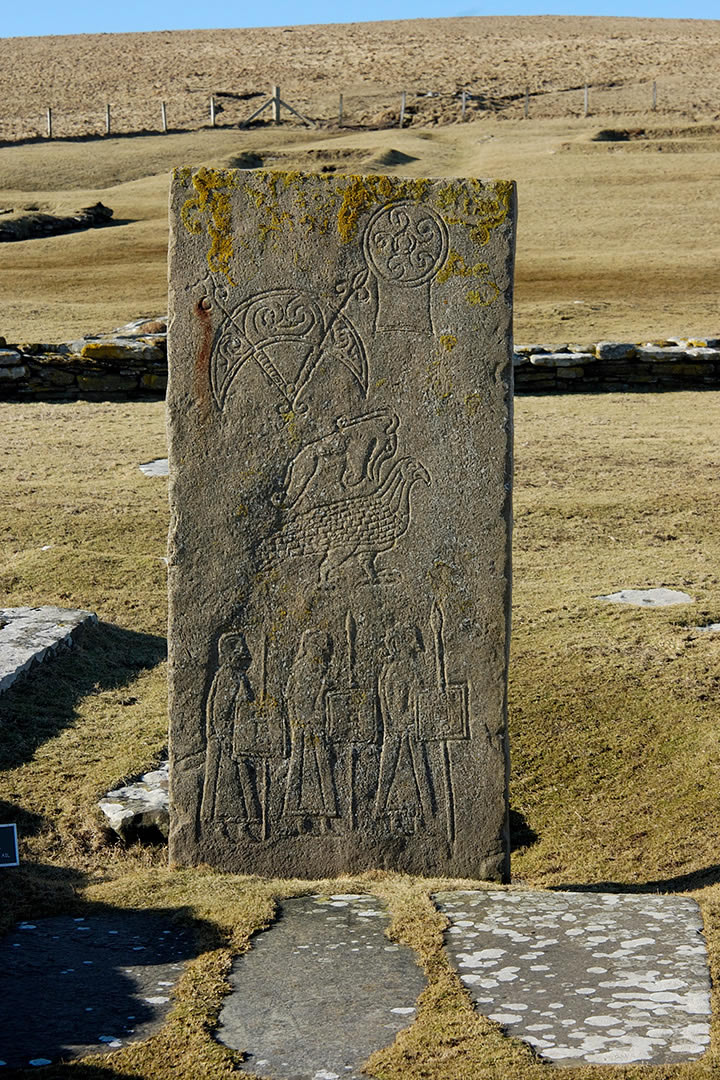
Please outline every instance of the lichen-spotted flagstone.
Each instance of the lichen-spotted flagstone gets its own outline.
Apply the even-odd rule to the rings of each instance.
[[[8,688],[24,673],[61,649],[70,646],[88,627],[97,625],[98,620],[94,612],[46,606],[0,609],[0,693]]]
[[[195,954],[190,931],[154,913],[119,911],[84,917],[61,916],[20,922],[0,942],[0,1063],[14,1068],[103,1053],[149,1037],[160,1027],[170,1009],[173,989],[183,972],[183,962]]]
[[[557,1064],[618,1064],[634,1062],[665,1064],[700,1057],[710,1043],[710,985],[706,950],[698,905],[691,899],[671,896],[587,893],[464,891],[437,894],[436,901],[450,921],[445,947],[479,1010],[531,1045],[543,1057]]]
[[[235,960],[230,980],[233,989],[222,1008],[217,1036],[227,1045],[245,1052],[244,1071],[281,1080],[368,1080],[361,1067],[373,1051],[392,1043],[397,1033],[414,1019],[417,999],[426,982],[410,948],[393,944],[383,933],[390,921],[384,906],[376,897],[348,894],[325,897],[315,896],[284,901],[277,922],[253,938],[251,950]]]
[[[176,172],[172,196],[169,424],[172,520],[170,544],[171,859],[184,864],[202,862],[236,871],[321,877],[372,866],[496,879],[507,876],[505,691],[509,587],[510,469],[512,374],[510,345],[514,186],[505,182],[200,170]]]

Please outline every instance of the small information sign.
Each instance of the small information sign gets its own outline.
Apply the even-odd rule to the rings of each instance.
[[[17,836],[17,829],[15,824],[0,824],[0,868],[5,867],[15,867],[19,865],[18,845]]]

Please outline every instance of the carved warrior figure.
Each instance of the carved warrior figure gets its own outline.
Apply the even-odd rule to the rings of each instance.
[[[377,814],[389,814],[400,825],[412,831],[421,823],[431,821],[432,803],[428,766],[423,745],[417,736],[417,714],[418,696],[426,685],[426,663],[418,627],[409,625],[392,627],[385,636],[385,657],[378,676],[378,695],[384,733],[376,805]]]
[[[247,673],[253,662],[243,634],[233,631],[221,635],[218,644],[218,668],[212,682],[206,704],[206,758],[201,817],[227,823],[262,824],[263,836],[266,832],[268,786],[268,761],[284,755],[284,730],[278,710],[266,699],[263,684],[257,696],[251,685]],[[260,682],[264,684],[264,654]]]
[[[285,690],[285,697],[289,720],[292,747],[285,802],[285,814],[292,815],[325,818],[338,816],[337,800],[330,757],[330,744],[326,729],[326,701],[328,689],[328,674],[332,651],[332,640],[326,633],[306,629],[301,638],[299,648]]]

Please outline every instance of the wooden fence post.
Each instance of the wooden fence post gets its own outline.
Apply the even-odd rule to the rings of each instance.
[[[657,85],[656,81],[653,81],[652,88],[652,111],[656,111],[657,101]]]
[[[401,95],[401,104],[399,122],[399,127],[403,127],[405,117],[406,101],[406,91],[403,91]]]
[[[589,88],[587,83],[585,83],[584,92],[584,116],[587,117],[589,112]]]
[[[525,90],[524,111],[524,117],[526,120],[529,116],[529,86],[526,86]]]
[[[162,129],[165,134],[168,130],[167,119],[167,114],[166,103],[162,101],[161,105],[161,109]]]
[[[47,137],[48,139],[52,139],[53,132],[52,123],[52,108],[48,107],[46,111]]]
[[[343,120],[343,95],[342,92],[339,96],[338,121],[338,126],[342,126]]]
[[[281,121],[280,109],[281,111],[280,87],[275,84],[272,88],[272,118],[274,123],[279,124]]]
[[[106,136],[109,136],[111,131],[111,108],[110,103],[106,104],[105,125],[105,132]]]
[[[466,89],[462,89],[461,106],[461,120],[464,121],[466,113],[466,107],[467,93]]]
[[[216,109],[214,96],[210,96],[210,122],[212,127],[216,127]]]

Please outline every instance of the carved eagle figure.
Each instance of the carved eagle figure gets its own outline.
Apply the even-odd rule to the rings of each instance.
[[[375,560],[380,553],[391,549],[407,531],[411,520],[411,490],[418,481],[430,485],[430,475],[421,464],[407,456],[396,462],[375,490],[319,504],[290,516],[279,532],[269,538],[265,545],[263,567],[269,568],[277,562],[290,558],[315,555],[323,556],[319,566],[319,582],[325,583],[333,572],[354,557],[370,582],[376,583],[389,575],[376,567]]]

